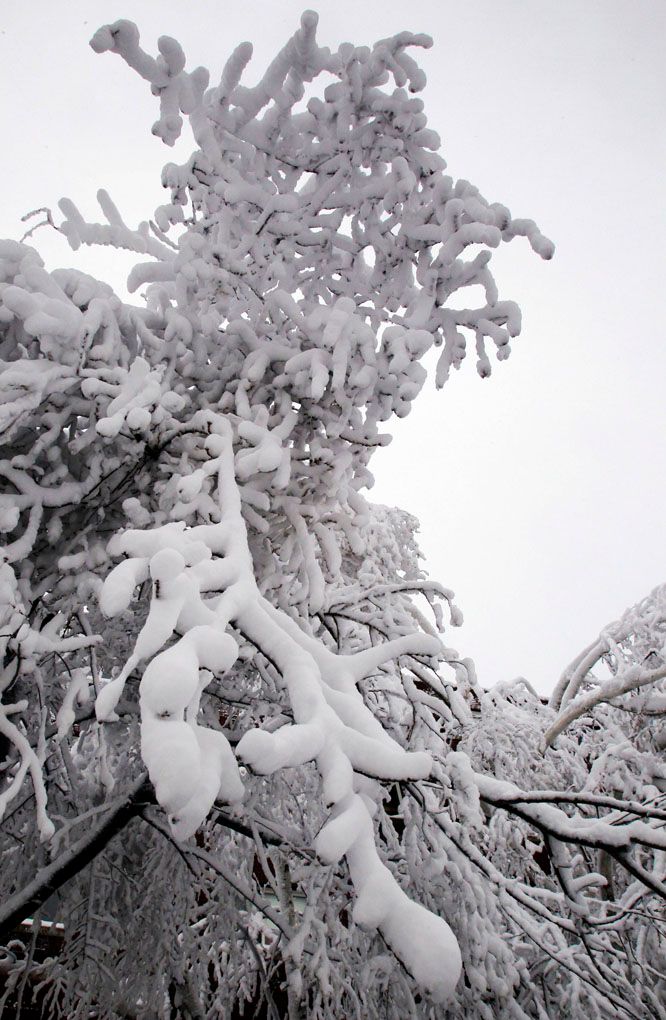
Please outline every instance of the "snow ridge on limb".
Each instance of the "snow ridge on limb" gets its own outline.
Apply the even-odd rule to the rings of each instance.
[[[427,779],[433,766],[428,752],[407,752],[386,732],[365,703],[356,685],[375,667],[399,654],[437,656],[442,648],[438,639],[422,634],[407,635],[365,651],[339,656],[302,631],[292,619],[265,601],[257,590],[235,476],[231,429],[223,417],[210,423],[221,440],[218,462],[219,522],[185,530],[130,532],[114,541],[116,550],[150,553],[159,544],[149,563],[154,578],[159,573],[160,589],[154,588],[149,615],[121,679],[146,655],[153,655],[141,681],[142,753],[159,802],[169,814],[172,831],[181,840],[198,830],[216,800],[238,801],[244,793],[234,754],[222,734],[197,725],[198,703],[211,674],[222,674],[232,667],[239,649],[225,628],[232,623],[278,670],[287,691],[294,721],[273,732],[260,728],[247,730],[237,746],[236,756],[260,776],[315,760],[321,776],[323,797],[332,814],[317,836],[316,852],[327,864],[336,864],[346,856],[358,898],[354,916],[367,928],[377,928],[420,984],[439,1002],[451,996],[460,972],[460,956],[454,936],[446,923],[410,901],[376,853],[372,825],[377,793],[365,777],[400,780]],[[122,692],[120,681],[112,681],[98,696],[98,718],[108,719]],[[205,600],[197,579],[197,565],[206,563],[205,585],[216,590],[215,600]],[[114,570],[100,593],[108,605],[107,582],[115,590]],[[179,594],[171,607],[171,589],[163,590],[168,581]],[[162,650],[175,631],[182,633],[176,643]],[[198,559],[202,543],[211,558]],[[129,568],[132,581],[141,567]]]

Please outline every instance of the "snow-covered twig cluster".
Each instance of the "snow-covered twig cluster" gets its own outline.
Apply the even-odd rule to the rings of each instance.
[[[635,712],[661,714],[666,707],[664,680],[666,676],[666,586],[661,585],[635,606],[628,609],[620,620],[608,626],[565,670],[550,699],[550,704],[559,714],[545,734],[544,741],[548,746],[573,722],[591,711],[596,705],[615,701],[626,694],[634,694],[643,688],[647,690],[625,702]],[[665,736],[659,735],[658,742],[663,742]]]

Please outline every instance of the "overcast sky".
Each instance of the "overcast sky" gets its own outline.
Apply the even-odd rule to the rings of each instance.
[[[533,217],[557,245],[555,260],[545,264],[519,239],[493,257],[501,296],[520,302],[524,329],[508,362],[496,366],[489,381],[477,378],[472,357],[438,394],[431,381],[410,418],[394,426],[395,443],[375,457],[375,499],[403,506],[422,520],[421,543],[430,574],[455,590],[467,622],[448,642],[475,659],[484,686],[522,674],[543,690],[550,689],[562,668],[604,625],[666,578],[665,556],[666,348],[661,300],[665,285],[666,155],[666,4],[661,0],[431,0],[323,0],[318,6],[322,44],[369,43],[405,28],[432,34],[435,46],[420,57],[429,78],[425,96],[431,126],[440,132],[450,173],[473,181],[489,200],[504,202],[515,215]],[[132,225],[163,201],[158,175],[164,161],[185,157],[186,150],[168,150],[148,132],[158,110],[146,84],[113,55],[95,56],[87,40],[100,25],[124,16],[137,22],[150,53],[159,34],[173,35],[185,46],[189,67],[204,63],[215,77],[235,44],[248,38],[256,45],[250,78],[254,78],[297,26],[303,4],[287,0],[250,0],[230,5],[217,0],[144,0],[122,3],[99,0],[32,0],[4,5],[0,44],[2,206],[0,236],[21,237],[20,215],[69,195],[89,218],[98,218],[95,191],[105,186]],[[133,261],[87,250],[80,259],[51,231],[40,231],[32,240],[50,266],[77,265],[118,285]]]

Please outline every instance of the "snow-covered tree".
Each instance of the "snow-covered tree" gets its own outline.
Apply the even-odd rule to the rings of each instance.
[[[390,441],[381,424],[407,414],[425,381],[430,349],[439,348],[433,375],[440,388],[474,341],[479,374],[490,375],[492,347],[503,361],[521,327],[517,305],[499,298],[489,265],[492,247],[522,235],[544,259],[554,250],[535,225],[448,176],[418,95],[425,79],[412,54],[430,38],[406,32],[368,47],[320,48],[310,12],[255,86],[241,84],[252,47],[238,46],[214,87],[202,67],[188,72],[180,45],[162,36],[156,59],[143,52],[135,26],[122,20],[95,33],[92,48],[118,54],[148,82],[161,107],[153,132],[172,146],[188,117],[197,149],[185,164],[164,167],[165,204],[133,230],[104,191],[98,195],[106,223],[90,223],[65,199],[58,227],[72,246],[107,244],[143,255],[127,284],[143,298],[139,307],[122,302],[107,285],[73,269],[48,272],[33,247],[0,241],[0,524],[5,540],[0,568],[2,789],[2,941],[9,942],[5,1003],[20,1003],[29,986],[55,1016],[80,1017],[613,1017],[663,1016],[663,981],[664,805],[650,747],[610,753],[604,742],[631,727],[614,704],[591,726],[588,712],[628,690],[629,657],[640,649],[639,683],[658,682],[662,654],[637,628],[576,662],[564,686],[574,712],[555,717],[522,682],[484,695],[471,665],[438,637],[460,619],[450,591],[428,580],[420,565],[413,518],[367,502],[372,454]],[[45,913],[65,926],[57,957],[38,963],[14,941],[21,920]],[[589,696],[590,669],[603,656],[614,676]],[[461,307],[468,287],[485,296],[477,307]]]

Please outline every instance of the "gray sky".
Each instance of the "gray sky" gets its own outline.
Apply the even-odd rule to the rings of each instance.
[[[660,302],[666,271],[663,239],[666,216],[665,186],[666,4],[659,0],[416,0],[325,0],[318,4],[321,43],[370,42],[405,28],[431,33],[436,45],[420,57],[429,79],[425,97],[431,126],[439,131],[451,174],[472,180],[489,200],[505,202],[515,215],[533,217],[558,246],[553,262],[543,263],[518,239],[493,258],[501,295],[521,303],[524,328],[507,363],[495,366],[491,380],[479,380],[471,358],[439,394],[431,383],[410,417],[394,426],[395,443],[375,457],[375,499],[405,507],[422,521],[421,542],[430,574],[455,590],[467,622],[448,642],[474,658],[485,686],[521,674],[546,691],[572,656],[623,609],[665,579],[664,477],[666,344]],[[124,16],[136,21],[151,53],[159,34],[174,35],[184,46],[190,66],[205,64],[215,77],[234,45],[247,38],[256,45],[250,78],[254,78],[297,25],[303,2],[254,0],[228,5],[217,0],[136,0],[122,4],[103,0],[34,1],[5,5],[0,32],[1,166],[4,195],[0,217],[0,236],[20,237],[19,215],[68,195],[89,218],[98,218],[95,191],[104,186],[133,225],[163,200],[158,175],[164,161],[185,157],[187,149],[169,150],[148,133],[158,108],[146,85],[115,56],[96,56],[86,44],[96,27]],[[118,285],[135,259],[88,251],[77,258],[53,232],[40,231],[32,240],[50,265],[78,265]]]

